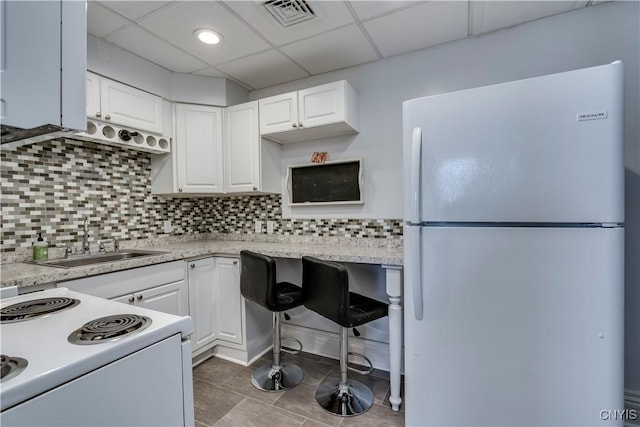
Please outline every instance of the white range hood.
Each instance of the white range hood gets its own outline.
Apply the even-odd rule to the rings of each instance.
[[[1,1],[0,6],[0,18],[4,28],[0,35],[0,45],[3,52],[0,76],[0,84],[2,88],[0,103],[1,146],[3,150],[64,136],[86,129],[85,101],[86,41],[86,1],[59,1]]]

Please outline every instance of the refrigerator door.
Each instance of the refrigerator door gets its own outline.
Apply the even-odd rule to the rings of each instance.
[[[618,425],[620,421],[601,419],[601,410],[623,409],[623,229],[579,228],[505,228],[422,227],[422,284],[424,320],[417,320],[410,309],[405,310],[405,418],[407,426],[521,426]],[[405,286],[405,298],[410,302],[414,298],[413,287]]]
[[[421,145],[420,155],[421,221],[426,222],[470,222],[623,223],[623,107],[622,62],[607,65],[411,100],[403,103],[404,179],[406,188],[412,181],[412,152],[416,152],[415,145],[416,134],[420,133]],[[406,190],[404,211],[407,222],[415,200],[413,191]]]

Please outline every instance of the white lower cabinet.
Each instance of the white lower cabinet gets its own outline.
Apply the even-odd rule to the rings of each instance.
[[[189,315],[189,310],[187,293],[188,291],[186,281],[182,280],[170,284],[159,286],[153,288],[114,298],[112,300],[166,313],[183,316]]]
[[[180,316],[185,316],[189,315],[188,287],[185,278],[184,265],[182,260],[132,269],[57,283],[56,287],[65,287],[71,290],[120,302]]]
[[[216,337],[215,330],[215,308],[217,293],[215,287],[215,263],[213,257],[201,259],[186,262],[188,266],[187,273],[189,292],[190,313],[193,320],[192,351],[196,352],[205,346],[213,342]]]
[[[190,311],[194,324],[194,332],[192,339],[194,356],[206,357],[212,354],[230,360],[247,364],[261,356],[271,346],[272,334],[272,314],[267,310],[252,303],[247,303],[241,295],[240,288],[240,263],[238,257],[209,257],[200,259],[187,261],[187,277],[189,289]]]
[[[219,339],[231,343],[242,344],[243,340],[242,328],[243,308],[243,303],[240,290],[240,279],[239,260],[235,258],[221,258],[216,258],[216,275],[217,301],[215,317],[216,321],[216,334]]]
[[[238,257],[209,256],[201,259],[175,261],[62,282],[58,282],[56,286],[124,303],[172,314],[193,317],[193,333],[191,339],[194,361],[213,355],[244,364],[249,364],[268,351],[272,343],[272,313],[258,305],[247,301],[242,297],[240,289],[240,261]]]

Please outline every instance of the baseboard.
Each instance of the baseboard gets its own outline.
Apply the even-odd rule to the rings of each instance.
[[[215,357],[245,366],[249,366],[266,354],[271,352],[271,346],[266,348],[249,360],[249,354],[241,346],[228,343],[220,343],[220,341],[214,341],[214,342],[192,354],[192,366],[194,367],[211,357]]]
[[[290,324],[281,324],[282,337],[292,337],[301,341],[303,346],[303,351],[331,358],[337,359],[339,355],[339,334]],[[367,340],[349,335],[349,351],[366,355],[372,362],[374,368],[389,371],[389,347],[388,343]]]

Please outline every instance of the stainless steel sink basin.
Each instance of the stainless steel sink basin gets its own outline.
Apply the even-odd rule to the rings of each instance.
[[[116,253],[115,252],[94,254],[86,255],[72,256],[68,258],[56,259],[38,262],[33,262],[39,265],[42,265],[61,268],[67,268],[91,265],[109,262],[113,262],[148,256],[158,255],[167,253],[168,252],[141,250],[123,250]]]

